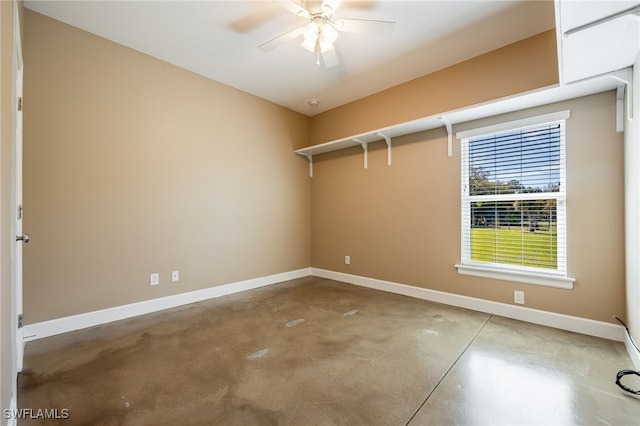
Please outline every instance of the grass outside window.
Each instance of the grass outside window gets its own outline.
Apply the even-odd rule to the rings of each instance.
[[[557,234],[555,225],[540,224],[538,229],[531,231],[529,226],[514,226],[483,228],[471,228],[471,260],[477,262],[508,264],[529,267],[551,269],[557,269]]]

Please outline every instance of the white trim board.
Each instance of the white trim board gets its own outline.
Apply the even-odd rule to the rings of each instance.
[[[630,358],[635,369],[640,371],[640,355],[633,345],[631,339],[628,334],[625,333],[624,343]]]
[[[316,268],[311,268],[311,274],[315,276],[412,297],[486,313],[579,333],[621,342],[625,341],[625,331],[622,326],[583,318],[523,307],[428,289],[387,281]]]
[[[17,395],[14,394],[11,399],[9,409],[11,414],[8,419],[6,425],[9,426],[17,426],[17,416],[13,414],[18,411],[17,399]],[[5,417],[6,415],[5,411],[3,410],[2,416]]]
[[[285,281],[305,277],[311,275],[310,268],[296,270],[237,282],[179,294],[110,308],[27,325],[23,329],[24,341],[27,342],[55,335],[91,327],[184,305],[275,284]]]

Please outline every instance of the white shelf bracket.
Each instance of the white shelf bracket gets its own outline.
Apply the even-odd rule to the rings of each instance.
[[[302,154],[308,159],[309,163],[309,177],[312,178],[313,176],[313,156],[310,154]]]
[[[452,157],[453,155],[453,140],[452,125],[448,120],[446,117],[443,116],[439,118],[440,120],[446,128],[448,137],[448,157]]]
[[[381,137],[385,140],[387,147],[387,160],[388,166],[391,166],[392,162],[391,147],[391,137],[387,136],[381,132],[378,132],[377,135]]]
[[[624,100],[625,88],[629,86],[622,84],[620,84],[617,88],[616,113],[616,132],[620,133],[624,131]]]
[[[360,144],[364,152],[364,169],[368,169],[368,144],[365,142],[361,140],[357,139],[352,139],[356,142]]]
[[[624,107],[625,91],[626,89],[627,107],[627,118],[629,121],[633,119],[634,114],[633,107],[633,81],[632,72],[629,70],[623,70],[609,75],[620,83],[617,88],[616,105],[616,129],[619,133],[624,131]]]

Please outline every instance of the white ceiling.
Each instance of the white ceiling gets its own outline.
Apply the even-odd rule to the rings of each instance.
[[[25,7],[220,82],[310,116],[550,29],[555,27],[554,1],[493,0],[457,1],[436,1],[364,0],[343,2],[334,18],[396,21],[392,37],[383,38],[369,34],[340,33],[336,46],[341,65],[331,68],[317,67],[313,54],[306,51],[294,40],[269,52],[260,51],[257,46],[283,33],[305,24],[305,20],[289,12],[273,1],[183,1],[53,1],[24,0]],[[310,107],[309,100],[320,100],[318,107]]]

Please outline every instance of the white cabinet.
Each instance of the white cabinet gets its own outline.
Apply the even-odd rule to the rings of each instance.
[[[640,0],[624,1],[606,1],[556,0],[556,19],[561,83],[566,84],[626,68],[632,66],[640,50]]]

